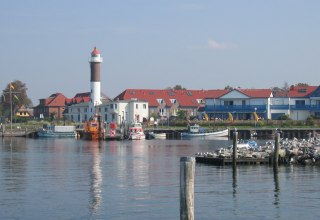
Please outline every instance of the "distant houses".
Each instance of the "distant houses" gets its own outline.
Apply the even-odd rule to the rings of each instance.
[[[255,115],[262,119],[271,119],[276,120],[285,115],[289,116],[292,120],[305,120],[311,115],[320,119],[320,87],[316,86],[293,86],[287,91],[274,92],[270,89],[246,89],[238,88],[230,90],[174,90],[170,89],[166,90],[146,89],[127,89],[114,98],[113,100],[102,94],[102,104],[97,108],[97,112],[102,115],[104,120],[109,123],[114,121],[119,124],[124,121],[128,122],[137,121],[142,122],[148,120],[152,116],[156,116],[160,118],[166,119],[172,116],[177,116],[178,111],[182,110],[187,112],[188,116],[198,116],[205,113],[211,119],[227,119],[231,113],[234,120],[247,120],[254,119]],[[40,100],[40,104],[34,108],[34,116],[39,118],[41,115],[45,118],[50,117],[53,113],[58,118],[64,118],[76,122],[82,122],[88,120],[94,112],[89,112],[90,93],[78,93],[72,98],[66,98],[62,93],[56,93],[47,98]]]

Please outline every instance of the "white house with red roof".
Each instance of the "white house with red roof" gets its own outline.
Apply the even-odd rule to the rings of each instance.
[[[146,89],[127,89],[124,91],[115,98],[117,100],[128,100],[135,99],[148,102],[149,106],[149,115],[151,116],[155,114],[161,117],[167,118],[171,116],[176,116],[178,111],[181,110],[187,111],[189,116],[198,116],[198,109],[205,106],[205,98],[209,97],[213,98],[218,97],[228,92],[225,90],[174,90],[170,89],[168,90]]]
[[[255,112],[260,118],[269,119],[271,118],[270,106],[271,98],[273,97],[271,89],[243,89],[237,88],[232,90],[228,90],[226,93],[214,98],[207,97],[205,110],[209,117],[212,118],[227,119],[230,112],[232,114],[234,119],[242,120],[246,120],[253,119],[253,113]]]
[[[272,100],[271,107],[272,115],[272,119],[277,119],[283,115],[288,115],[291,119],[296,120],[306,120],[311,114],[319,118],[320,116],[320,87],[316,86],[291,86],[289,90],[284,94],[279,95],[275,94],[275,96]]]
[[[96,107],[96,112],[102,116],[103,120],[107,123],[116,122],[119,126],[123,122],[129,123],[134,122],[143,122],[149,119],[148,111],[148,103],[144,101],[134,100],[135,99],[129,100],[118,100],[114,101],[107,99],[103,99],[102,104]],[[83,103],[78,103],[67,106],[67,113],[65,113],[65,118],[74,122],[81,123],[87,121],[93,115],[90,111],[89,102],[81,102]]]

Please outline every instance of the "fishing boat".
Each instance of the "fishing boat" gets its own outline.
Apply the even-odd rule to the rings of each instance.
[[[57,125],[52,126],[48,125],[44,125],[43,128],[39,129],[37,132],[38,137],[51,137],[55,138],[76,137],[76,135],[75,126],[55,126]]]
[[[219,131],[207,132],[205,129],[201,128],[200,127],[198,124],[193,124],[195,125],[190,125],[187,132],[183,132],[181,133],[181,137],[199,137],[204,136],[221,137],[227,137],[228,135],[228,129],[226,129]]]
[[[101,119],[101,116],[97,114],[94,114],[84,125],[83,138],[87,140],[104,140],[105,134],[104,124]]]
[[[143,131],[142,124],[138,122],[134,123],[133,123],[129,126],[128,133],[128,139],[131,140],[143,140],[145,139],[145,135]]]

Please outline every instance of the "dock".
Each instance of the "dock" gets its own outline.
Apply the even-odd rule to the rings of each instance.
[[[195,157],[197,163],[209,164],[214,165],[220,166],[231,165],[233,164],[232,158],[218,158],[208,157],[198,156],[200,157]],[[238,165],[268,165],[272,163],[270,158],[237,158],[236,163]]]

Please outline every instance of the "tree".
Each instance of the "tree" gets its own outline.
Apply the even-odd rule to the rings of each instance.
[[[309,84],[307,83],[298,83],[296,84],[295,85],[295,86],[299,86],[304,87],[305,86],[309,86]]]
[[[226,85],[228,86],[225,86],[224,90],[229,90],[229,91],[233,90],[233,87],[229,86],[231,85]]]
[[[183,110],[179,110],[177,113],[177,118],[180,120],[187,120],[188,115],[187,112],[188,111]]]
[[[2,115],[9,116],[11,108],[11,103],[12,101],[12,106],[13,112],[14,112],[23,105],[28,106],[32,105],[32,101],[28,98],[27,93],[27,89],[26,84],[18,80],[15,80],[14,82],[8,83],[6,87],[3,91],[3,95],[1,97],[0,110],[2,110],[2,112],[0,112],[0,116],[2,113]]]
[[[186,90],[186,88],[185,88],[180,85],[176,85],[173,87],[167,87],[166,90]]]

